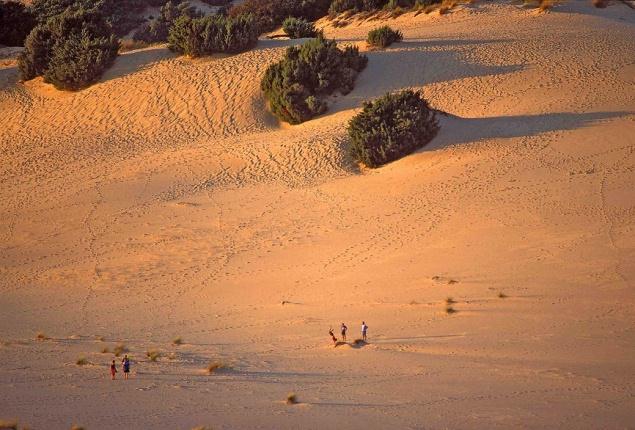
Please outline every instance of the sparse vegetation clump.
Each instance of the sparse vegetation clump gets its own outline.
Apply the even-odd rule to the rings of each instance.
[[[382,26],[382,27],[372,30],[368,33],[367,42],[370,46],[378,47],[383,48],[390,46],[393,42],[399,42],[403,40],[403,34],[398,30],[394,30],[388,26]]]
[[[230,16],[238,16],[244,14],[251,14],[255,16],[263,31],[268,31],[272,30],[283,22],[288,17],[302,18],[311,21],[313,21],[327,14],[331,0],[247,0],[240,4],[233,7],[229,10]]]
[[[405,156],[422,147],[431,141],[438,131],[439,127],[435,112],[429,106],[426,100],[417,92],[408,90],[397,93],[389,93],[376,100],[364,103],[363,111],[356,116],[350,121],[348,129],[351,142],[351,153],[356,160],[372,168],[377,167]]]
[[[19,66],[22,80],[29,80],[43,75],[45,82],[52,83],[57,89],[72,90],[78,90],[88,86],[98,80],[102,74],[114,61],[120,44],[112,32],[110,26],[104,22],[99,14],[83,10],[73,11],[69,10],[50,19],[46,23],[36,26],[26,39],[25,48],[19,58]]]
[[[453,314],[457,312],[458,312],[454,307],[448,304],[447,304],[445,308],[445,313],[449,315]]]
[[[199,18],[191,18],[187,16],[179,16],[169,30],[168,41],[170,50],[192,57],[198,57],[216,53],[237,53],[245,51],[255,46],[259,35],[258,23],[252,15],[243,15],[236,17],[230,17],[218,14]]]
[[[286,403],[290,405],[293,405],[298,403],[298,399],[296,394],[295,393],[292,393],[288,394],[286,399]]]
[[[447,305],[451,305],[456,303],[456,301],[451,297],[447,297],[445,300],[445,302]]]
[[[18,424],[17,420],[0,420],[0,430],[18,430]]]
[[[208,364],[208,365],[205,369],[208,374],[213,374],[219,371],[224,369],[228,369],[228,366],[220,362],[212,362]]]
[[[317,31],[314,24],[302,18],[288,17],[283,23],[282,27],[284,32],[288,36],[292,39],[303,38],[311,38],[317,36]]]
[[[146,355],[150,361],[155,362],[159,359],[161,355],[159,351],[153,350],[151,350],[146,352]]]
[[[85,365],[89,364],[88,360],[84,357],[81,357],[76,360],[76,365],[81,366],[85,366]]]
[[[186,2],[177,3],[177,2],[170,0],[160,8],[159,16],[141,26],[133,35],[134,40],[148,43],[154,43],[167,42],[170,28],[179,17],[184,16],[194,19],[202,17],[200,13]]]
[[[503,299],[509,297],[506,294],[501,291],[502,292],[499,292],[497,296],[499,296],[497,297]]]
[[[173,345],[178,346],[183,344],[183,340],[182,337],[178,336],[172,340]]]
[[[298,47],[289,47],[284,58],[279,62],[271,65],[266,71],[261,84],[262,89],[274,114],[280,119],[292,124],[299,124],[325,112],[327,108],[325,97],[338,91],[345,95],[352,90],[357,76],[367,65],[367,57],[359,54],[357,47],[347,47],[339,50],[335,41],[326,39],[320,35],[315,39],[311,40]]]
[[[44,332],[38,332],[36,335],[36,340],[41,341],[50,340],[50,336],[49,338]]]
[[[27,36],[32,30],[36,24],[35,16],[30,9],[20,2],[12,1],[0,2],[0,45],[13,46],[23,46],[25,40]]]
[[[120,344],[116,346],[113,351],[116,357],[119,357],[120,355],[128,352],[128,348],[123,344]]]

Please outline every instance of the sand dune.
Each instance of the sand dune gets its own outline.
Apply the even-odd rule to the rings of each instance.
[[[544,14],[507,1],[466,4],[443,16],[405,14],[389,22],[403,31],[406,40],[383,51],[368,51],[369,63],[351,94],[334,98],[326,115],[298,126],[279,124],[267,110],[258,85],[267,65],[280,58],[292,41],[263,39],[250,53],[193,60],[175,57],[163,46],[123,54],[99,83],[79,93],[62,93],[37,80],[20,85],[12,54],[0,61],[0,305],[1,419],[15,417],[34,428],[63,429],[77,422],[91,429],[118,427],[188,429],[201,424],[223,428],[629,428],[635,420],[635,332],[635,190],[635,13],[621,2],[599,10],[586,2],[569,1]],[[347,155],[346,125],[363,101],[401,88],[419,88],[441,114],[441,132],[427,148],[378,170],[359,169]],[[382,22],[355,20],[338,29],[325,19],[319,23],[329,37],[362,45],[367,31]],[[110,382],[106,368],[118,343],[126,344],[134,360],[132,380]],[[346,321],[353,341],[363,319],[370,327],[369,345],[333,347],[326,331]],[[210,361],[228,366],[212,376],[203,371]],[[445,298],[453,297],[456,314],[445,314]],[[283,401],[294,391],[301,403],[290,407]],[[150,349],[162,352],[156,363],[145,357]],[[52,339],[34,340],[40,329]],[[172,345],[175,336],[183,336],[184,345]],[[83,355],[89,365],[74,364]]]

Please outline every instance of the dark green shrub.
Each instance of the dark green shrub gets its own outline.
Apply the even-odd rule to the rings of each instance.
[[[311,38],[317,36],[317,31],[313,23],[301,18],[288,17],[283,23],[282,27],[284,32],[292,39],[303,38]]]
[[[14,1],[8,1],[6,2],[0,2],[0,45],[13,46],[23,46],[26,37],[35,26],[36,22],[33,13],[21,3]]]
[[[190,6],[188,2],[177,3],[173,1],[168,1],[161,7],[159,17],[143,25],[134,33],[133,38],[135,40],[151,43],[167,42],[170,28],[176,19],[181,16],[186,16],[192,18],[199,18],[203,15],[195,8]]]
[[[115,33],[119,36],[123,36],[143,22],[139,14],[148,5],[156,6],[164,4],[166,1],[158,0],[48,0],[33,0],[32,8],[37,18],[38,22],[42,24],[52,17],[60,14],[70,8],[75,11],[80,10],[91,10],[100,14],[105,22],[111,25]]]
[[[333,0],[329,9],[329,13],[331,16],[350,11],[354,12],[373,11],[384,9],[388,10],[400,8],[407,8],[427,6],[427,5],[439,3],[443,0]]]
[[[326,111],[326,103],[323,98],[337,91],[346,94],[353,89],[356,77],[367,65],[367,57],[360,55],[357,48],[347,47],[343,50],[338,48],[335,41],[327,40],[321,35],[316,39],[309,41],[298,47],[289,47],[284,58],[279,62],[271,65],[266,71],[261,84],[262,89],[274,114],[280,119],[295,125],[308,120]]]
[[[245,0],[242,4],[232,7],[229,11],[230,16],[236,16],[244,14],[253,14],[259,22],[263,31],[268,31],[272,30],[283,22],[288,17],[304,18],[310,21],[314,21],[327,14],[331,0]]]
[[[260,31],[258,24],[254,17],[250,15],[243,15],[236,17],[229,17],[221,15],[213,15],[193,19],[187,16],[182,16],[177,19],[170,29],[168,39],[170,49],[176,52],[193,57],[197,57],[214,53],[237,53],[250,49],[256,45]]]
[[[94,83],[113,62],[116,57],[119,46],[119,42],[112,32],[111,27],[104,22],[100,14],[94,11],[79,10],[75,11],[69,9],[61,14],[49,19],[46,23],[36,26],[25,41],[25,50],[21,53],[18,63],[22,79],[27,80],[42,75],[45,81],[54,84],[56,88],[63,89],[77,90]]]
[[[399,42],[403,40],[403,35],[398,29],[397,31],[393,30],[388,26],[384,26],[379,28],[372,30],[368,33],[367,42],[369,45],[383,48],[388,46],[395,42]]]
[[[439,127],[435,113],[419,93],[408,90],[393,94],[387,94],[371,102],[364,103],[363,110],[350,121],[348,131],[351,141],[351,152],[354,158],[369,167],[373,168],[398,159],[422,147],[432,140],[438,131]]]

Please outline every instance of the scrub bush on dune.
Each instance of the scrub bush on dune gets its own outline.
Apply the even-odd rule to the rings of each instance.
[[[300,46],[289,47],[284,58],[280,62],[272,64],[266,71],[261,84],[262,89],[274,114],[280,119],[292,124],[302,123],[326,111],[327,107],[325,97],[338,91],[345,95],[352,91],[357,76],[367,65],[367,57],[359,54],[358,49],[354,47],[338,48],[335,41],[326,39],[321,35],[314,39],[309,41]]]
[[[78,90],[96,82],[107,68],[111,66],[115,59],[119,48],[119,43],[110,26],[105,23],[100,15],[93,11],[78,10],[74,11],[69,9],[34,28],[25,41],[25,49],[20,56],[18,63],[22,80],[29,80],[43,75],[45,82],[52,83],[57,89]]]
[[[0,45],[13,46],[23,46],[25,39],[34,27],[36,23],[33,13],[23,4],[16,1],[7,1],[5,2],[0,2]]]
[[[283,23],[282,28],[284,32],[288,36],[292,39],[303,38],[311,38],[317,36],[317,31],[313,23],[301,18],[288,17]]]
[[[372,30],[368,33],[367,42],[369,45],[382,48],[389,46],[395,42],[399,42],[403,40],[403,35],[400,31],[396,31],[392,29],[388,26],[384,26],[379,28]]]
[[[264,31],[271,31],[288,17],[302,18],[310,21],[314,21],[327,14],[331,0],[245,0],[244,2],[231,8],[228,13],[232,16],[237,16],[243,14],[253,14],[256,18]]]
[[[179,16],[170,29],[168,39],[170,49],[175,52],[193,57],[198,57],[215,53],[237,53],[245,51],[255,46],[258,40],[259,32],[258,23],[252,15],[243,15],[236,17],[231,17],[220,15],[213,15],[194,19],[187,16]]]
[[[358,161],[371,168],[377,167],[400,158],[429,143],[438,131],[439,127],[435,113],[419,93],[408,90],[393,94],[389,93],[373,101],[364,103],[363,110],[350,121],[348,129],[351,143],[351,154]]]
[[[150,43],[166,42],[168,38],[170,28],[177,19],[182,16],[186,16],[192,18],[199,18],[202,16],[198,10],[190,5],[186,2],[178,3],[174,1],[169,1],[160,8],[160,12],[158,17],[142,25],[133,35],[134,40]]]

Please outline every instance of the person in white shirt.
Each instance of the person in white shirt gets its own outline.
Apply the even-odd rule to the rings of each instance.
[[[368,327],[365,322],[362,322],[362,340],[365,341],[367,340],[367,333]]]

